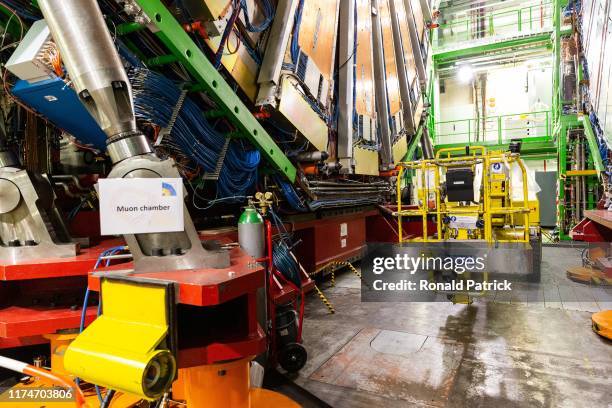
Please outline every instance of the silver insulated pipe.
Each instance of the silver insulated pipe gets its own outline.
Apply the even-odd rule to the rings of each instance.
[[[83,104],[109,138],[107,142],[109,153],[114,163],[129,157],[152,152],[147,140],[137,129],[133,108],[131,87],[123,65],[104,20],[102,13],[96,0],[39,0],[39,5],[70,76],[71,81]]]
[[[9,149],[6,142],[6,136],[3,129],[0,129],[0,169],[6,167],[18,167],[19,163],[17,159]]]

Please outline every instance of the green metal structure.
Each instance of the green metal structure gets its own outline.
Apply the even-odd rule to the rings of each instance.
[[[510,138],[506,132],[521,134],[521,128],[503,128],[504,116],[544,116],[536,126],[530,121],[530,132],[535,126],[537,135],[521,137],[523,143],[521,153],[528,158],[558,159],[558,196],[557,215],[560,239],[567,241],[572,225],[564,225],[566,206],[566,189],[568,181],[568,165],[568,130],[583,129],[588,144],[589,156],[586,169],[602,172],[604,168],[595,137],[588,117],[579,112],[569,114],[563,111],[562,88],[561,55],[562,38],[573,34],[570,26],[563,26],[563,10],[568,4],[568,0],[553,0],[537,5],[486,14],[487,30],[475,36],[473,31],[478,29],[470,19],[449,22],[440,26],[433,34],[433,52],[434,70],[456,66],[457,61],[485,55],[503,55],[519,50],[547,49],[553,55],[553,74],[552,78],[553,92],[552,110],[545,112],[527,112],[519,114],[435,123],[434,80],[430,81],[428,96],[430,102],[428,128],[436,149],[476,145],[485,145],[492,149],[507,149]],[[588,186],[587,208],[595,208],[598,175],[583,176]],[[475,139],[474,129],[482,124],[483,119],[487,123],[485,134]],[[583,67],[579,66],[577,74],[577,87],[583,81]],[[537,11],[538,7],[547,7],[547,12]],[[463,136],[459,142],[456,136]],[[440,36],[443,31],[447,37]]]
[[[216,69],[160,0],[135,0],[150,19],[155,28],[154,33],[168,49],[171,54],[164,57],[165,61],[157,60],[158,64],[178,61],[182,63],[198,82],[202,89],[217,103],[219,111],[238,129],[238,134],[248,139],[276,169],[285,175],[292,183],[296,177],[296,169],[278,146]],[[130,23],[129,25],[121,27],[120,34],[140,29],[144,27]]]

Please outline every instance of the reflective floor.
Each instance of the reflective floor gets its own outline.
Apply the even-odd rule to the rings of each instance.
[[[508,297],[481,299],[470,306],[447,303],[361,303],[358,277],[349,272],[337,275],[335,288],[323,285],[324,291],[337,312],[332,316],[315,295],[308,298],[304,331],[305,343],[309,353],[309,362],[294,381],[333,407],[401,407],[422,406],[445,407],[612,407],[612,342],[599,337],[590,328],[590,312],[612,307],[609,301],[612,289],[593,288],[570,282],[565,276],[566,268],[580,264],[580,249],[545,247],[543,254],[542,285],[526,287],[524,296],[517,292]]]

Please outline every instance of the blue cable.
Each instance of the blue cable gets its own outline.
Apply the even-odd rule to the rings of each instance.
[[[218,161],[219,155],[225,144],[226,136],[214,128],[203,115],[200,107],[191,99],[186,97],[175,122],[171,134],[168,138],[174,144],[188,157],[207,172],[214,172]],[[182,92],[175,83],[162,75],[143,68],[133,68],[127,71],[133,88],[135,112],[137,119],[154,124],[160,127],[166,127],[170,121],[174,109]],[[257,181],[257,170],[261,160],[261,155],[258,149],[247,150],[243,146],[247,143],[243,140],[231,140],[219,176],[217,185],[219,197],[248,196],[253,190]]]
[[[269,28],[274,18],[275,12],[274,8],[270,0],[261,0],[260,2],[264,16],[265,16],[264,21],[260,25],[254,26],[251,21],[248,13],[247,4],[246,0],[240,0],[240,7],[244,14],[245,27],[249,32],[258,33],[262,32]]]
[[[80,324],[79,329],[79,333],[82,333],[85,327],[86,313],[87,310],[89,297],[91,292],[89,288],[87,288],[85,293],[81,316]],[[93,270],[98,269],[104,257],[111,255],[128,248],[124,246],[119,246],[106,250],[101,253],[94,266]],[[99,386],[95,385],[94,387],[99,401],[102,406],[104,400],[101,393]],[[101,306],[101,300],[98,305],[98,317],[101,311],[100,304]],[[110,259],[106,259],[106,266],[110,265]],[[77,378],[75,382],[79,385],[81,379]]]
[[[300,49],[299,46],[299,31],[301,24],[302,17],[304,5],[304,0],[299,0],[294,19],[294,25],[292,34],[292,38],[290,48],[291,59],[293,64],[297,66]]]

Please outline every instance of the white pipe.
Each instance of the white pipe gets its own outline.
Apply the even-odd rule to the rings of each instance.
[[[10,370],[15,371],[20,373],[24,373],[24,371],[29,365],[29,364],[21,362],[20,361],[1,356],[0,357],[0,367]]]

